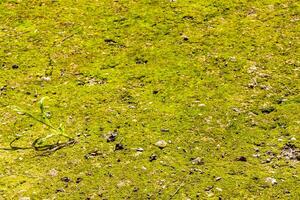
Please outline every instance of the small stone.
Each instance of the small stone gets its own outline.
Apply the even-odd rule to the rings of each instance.
[[[293,137],[289,140],[294,141],[296,141],[296,139],[297,138]]]
[[[274,107],[270,106],[268,107],[264,107],[260,108],[261,112],[265,114],[268,114],[276,110]]]
[[[238,157],[236,160],[239,161],[246,162],[247,160],[247,158],[243,156]]]
[[[277,183],[276,179],[269,177],[268,177],[264,180],[268,183],[271,183],[272,185],[277,184]]]
[[[163,140],[160,140],[156,142],[155,145],[161,149],[165,148],[167,146],[167,142]]]
[[[46,81],[51,81],[51,77],[42,77],[41,80]]]
[[[118,134],[117,130],[113,130],[115,131],[110,131],[106,136],[107,142],[111,142],[115,141]]]
[[[52,169],[49,171],[49,175],[53,177],[57,176],[58,175],[58,171],[56,169]]]
[[[290,191],[287,189],[285,189],[284,192],[286,194],[290,194]]]
[[[77,184],[81,182],[83,179],[79,177],[76,179],[76,182]]]
[[[56,193],[64,192],[66,191],[62,188],[60,188],[56,190]]]
[[[216,187],[216,190],[220,192],[224,191],[220,188]]]
[[[182,37],[184,41],[188,41],[189,39],[189,37],[185,35],[182,36]]]
[[[206,191],[210,191],[215,187],[213,186],[209,186],[204,190]]]
[[[115,146],[115,150],[123,150],[124,148],[124,147],[121,143],[117,143]]]
[[[219,177],[216,177],[215,180],[217,181],[219,181],[223,178]]]
[[[161,129],[161,132],[170,132],[170,130],[168,129]]]
[[[137,148],[136,151],[139,152],[143,152],[145,150],[142,148]]]
[[[197,165],[203,165],[204,163],[204,162],[203,158],[198,157],[196,158],[192,158],[191,160],[192,164]]]
[[[65,177],[61,178],[61,181],[66,182],[66,183],[71,182],[71,179],[68,177]]]
[[[150,163],[151,162],[155,160],[157,160],[157,155],[156,154],[152,154],[149,158]]]
[[[268,157],[265,161],[265,163],[270,163],[271,161],[270,157],[269,159]]]
[[[18,69],[20,67],[18,65],[14,64],[13,66],[12,64],[12,69]]]

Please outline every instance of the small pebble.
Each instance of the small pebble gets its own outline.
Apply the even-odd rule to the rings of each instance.
[[[68,177],[64,177],[60,179],[62,180],[60,181],[67,182],[71,182],[71,179]]]
[[[271,183],[273,185],[277,184],[277,183],[276,179],[269,177],[268,177],[264,180],[268,183]]]
[[[160,148],[161,149],[165,148],[167,146],[167,142],[163,140],[160,140],[156,142],[155,145],[156,146]]]
[[[239,161],[246,162],[247,160],[247,158],[243,156],[238,157],[236,160]]]
[[[185,35],[182,36],[182,37],[184,41],[188,41],[189,39],[189,37]]]
[[[155,160],[157,160],[157,155],[156,154],[152,154],[149,158],[150,163],[151,162]]]
[[[20,67],[18,65],[14,64],[13,66],[12,64],[12,69],[18,69]],[[26,197],[25,196],[25,198],[26,198]]]
[[[204,163],[204,162],[203,158],[198,157],[196,158],[195,158],[191,160],[192,164],[197,165],[203,165]]]
[[[52,169],[49,171],[49,175],[53,177],[57,176],[58,175],[58,171],[56,169]]]
[[[79,178],[76,179],[76,182],[77,184],[81,182],[83,179],[79,177]]]
[[[117,136],[118,136],[118,132],[115,130],[116,131],[112,131],[108,133],[106,137],[107,141],[107,142],[111,142],[115,141]]]
[[[260,154],[253,154],[253,157],[258,158],[260,157]]]
[[[66,191],[62,188],[60,188],[56,190],[56,193],[64,192]]]
[[[51,77],[42,77],[41,80],[46,81],[51,81]]]
[[[124,148],[123,144],[119,143],[118,142],[115,146],[115,150],[117,151],[118,150],[123,150]]]
[[[142,148],[137,148],[136,151],[139,152],[143,152],[145,150]]]

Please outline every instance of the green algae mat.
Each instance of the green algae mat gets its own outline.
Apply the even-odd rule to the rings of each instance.
[[[281,199],[300,199],[300,136],[300,86],[299,69],[300,3],[296,0],[231,0],[113,0],[0,0],[0,199],[40,200],[65,199]]]

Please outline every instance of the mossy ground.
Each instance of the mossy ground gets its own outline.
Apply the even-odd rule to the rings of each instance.
[[[106,0],[44,0],[40,1],[26,0],[0,0],[0,145],[6,149],[17,134],[24,136],[14,145],[28,147],[39,136],[48,134],[48,129],[33,120],[17,114],[8,107],[15,105],[34,113],[38,112],[37,100],[47,96],[46,104],[56,126],[63,123],[68,134],[76,139],[77,144],[59,150],[48,156],[42,156],[34,150],[0,150],[0,199],[18,199],[25,196],[34,199],[148,199],[265,199],[299,199],[300,194],[299,161],[280,157],[283,147],[287,144],[299,149],[300,114],[299,47],[299,0],[282,0],[248,1],[244,0],[220,1],[179,0],[172,2],[165,0],[120,0],[116,1]],[[107,142],[103,135],[115,130],[119,131],[115,142]],[[159,140],[171,142],[162,150],[154,145]],[[197,165],[191,160],[203,157],[204,165]],[[123,144],[126,149],[115,151],[116,142]],[[276,179],[277,183],[273,185],[265,181],[269,177]],[[149,157],[155,153],[158,160],[149,161]],[[143,152],[138,154],[135,148],[144,148]],[[247,161],[237,161],[244,156]]]

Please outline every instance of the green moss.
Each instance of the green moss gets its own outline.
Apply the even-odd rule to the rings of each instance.
[[[229,1],[151,1],[147,0],[137,1],[68,1],[16,1],[0,0],[0,146],[0,196],[4,199],[17,199],[24,196],[33,199],[126,199],[170,199],[198,199],[297,199],[299,195],[299,160],[290,160],[280,156],[286,144],[293,144],[299,151],[299,85],[298,20],[299,2],[294,0],[284,1],[249,1],[239,0]],[[14,144],[23,147],[29,147],[36,138],[49,133],[46,127],[14,112],[7,107],[15,105],[34,113],[38,112],[37,100],[48,96],[47,108],[52,114],[51,121],[55,127],[64,124],[66,132],[76,140],[77,144],[59,150],[48,156],[40,156],[42,152],[32,150],[9,150],[9,144],[18,134],[24,136]],[[114,130],[119,131],[115,142],[107,142],[105,135]],[[159,140],[170,141],[165,149],[160,149],[154,145]],[[193,165],[192,160],[198,157],[204,159],[204,165]],[[267,177],[275,178],[278,184],[272,185],[265,181]],[[123,143],[124,150],[115,151],[116,143]],[[154,154],[157,159],[150,162],[149,157]],[[137,153],[136,148],[144,148],[142,153]],[[238,161],[240,157],[246,157],[246,162]]]

